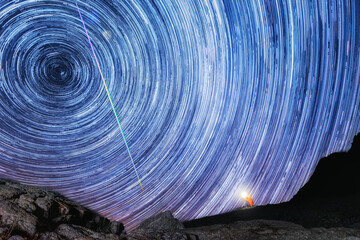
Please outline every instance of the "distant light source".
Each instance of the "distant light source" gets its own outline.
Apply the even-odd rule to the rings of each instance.
[[[247,198],[249,194],[246,192],[244,190],[241,194],[241,197],[245,199],[246,198]]]

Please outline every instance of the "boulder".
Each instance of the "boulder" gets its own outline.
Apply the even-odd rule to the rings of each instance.
[[[1,225],[6,226],[8,226],[13,229],[21,231],[25,234],[31,236],[33,236],[36,232],[38,220],[37,217],[26,211],[14,203],[3,200],[0,200],[0,215]]]
[[[178,219],[174,218],[170,211],[167,211],[156,215],[145,220],[139,225],[139,227],[129,233],[127,237],[128,240],[143,239],[143,240],[150,239],[176,240],[185,240],[189,239],[187,235],[183,232],[184,226]]]
[[[121,234],[123,232],[124,228],[123,224],[122,223],[117,221],[114,221],[110,223],[110,232],[113,234]]]
[[[89,239],[90,240],[117,240],[121,239],[119,235],[99,233],[91,230],[87,228],[80,226],[63,224],[59,226],[58,227],[55,231],[62,239],[70,240],[74,239],[83,240]]]
[[[166,231],[182,229],[184,228],[183,224],[180,221],[173,217],[172,213],[170,211],[166,211],[166,212],[161,213],[147,219],[141,223],[137,229],[140,230],[140,229],[145,230],[150,229],[153,231],[157,230],[160,231]]]

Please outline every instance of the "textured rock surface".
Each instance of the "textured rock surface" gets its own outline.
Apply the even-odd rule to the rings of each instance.
[[[80,239],[122,239],[121,233],[124,229],[123,225],[119,222],[111,222],[107,219],[69,200],[54,192],[42,190],[38,188],[23,185],[6,180],[0,179],[0,239],[43,239],[55,240]]]
[[[315,228],[307,229],[299,225],[288,222],[269,220],[255,220],[251,221],[240,221],[232,224],[222,225],[216,225],[187,230],[187,232],[197,236],[197,239],[245,239],[243,240],[252,239],[282,239],[286,240],[297,239],[324,239],[328,240],[337,239],[353,239],[360,238],[360,230],[341,228],[332,228],[328,229],[322,228]]]
[[[182,224],[171,228],[164,228],[163,226],[173,225],[176,219],[172,219],[168,213],[164,213],[151,218],[145,221],[136,229],[127,235],[127,240],[148,240],[152,239],[177,240],[209,240],[232,239],[250,240],[257,239],[281,239],[285,240],[298,239],[310,239],[319,240],[323,239],[327,240],[344,239],[360,239],[360,229],[342,228],[312,228],[308,229],[296,224],[290,222],[270,220],[263,220],[241,221],[229,224],[220,224],[194,228],[183,228]],[[154,228],[150,228],[149,226],[155,226]]]
[[[174,240],[181,239],[185,240],[188,239],[186,233],[182,231],[184,228],[183,224],[173,217],[170,211],[166,211],[150,218],[142,222],[139,227],[134,230],[128,235],[128,239],[172,239]]]
[[[142,229],[143,230],[149,230],[147,229],[155,230],[170,231],[172,230],[183,229],[184,227],[182,223],[179,220],[175,219],[170,211],[166,211],[166,212],[161,213],[150,218],[142,222],[137,229],[138,230]]]

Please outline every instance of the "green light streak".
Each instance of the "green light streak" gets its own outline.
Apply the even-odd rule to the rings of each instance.
[[[89,36],[79,8],[77,3],[76,1],[76,6],[81,20],[83,25],[84,30],[88,39],[89,44],[91,49],[96,63],[98,68],[104,85],[107,93],[108,98],[110,102],[114,113],[123,138],[129,155],[134,169],[140,185],[140,186],[143,192],[144,191],[141,181],[131,154],[128,144],[126,140],[124,132],[121,126],[120,121],[118,116],[114,105],[109,91],[106,83],[104,78],[98,61],[95,53]]]

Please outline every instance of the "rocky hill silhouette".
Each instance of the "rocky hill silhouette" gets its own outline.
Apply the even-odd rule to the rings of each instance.
[[[186,227],[195,227],[204,226],[221,223],[230,223],[241,220],[264,219],[279,220],[288,221],[299,224],[305,227],[360,227],[360,133],[354,139],[351,149],[347,152],[334,153],[320,160],[311,178],[289,202],[272,205],[260,206],[250,209],[241,209],[227,213],[195,220],[184,223]]]

